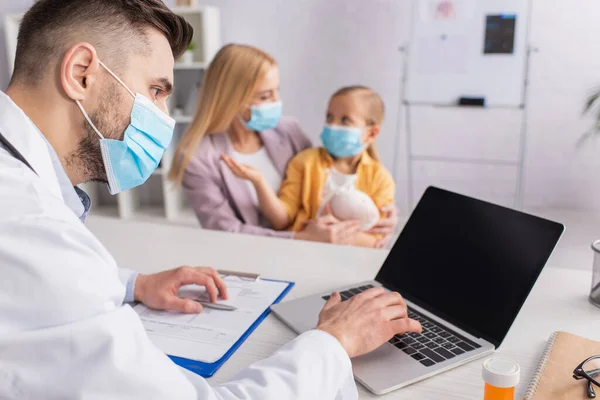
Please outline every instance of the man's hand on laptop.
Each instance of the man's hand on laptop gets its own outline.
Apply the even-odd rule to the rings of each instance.
[[[422,329],[420,323],[407,317],[407,306],[401,295],[396,292],[387,292],[380,287],[371,289],[356,295],[350,299],[342,302],[341,298],[339,293],[333,293],[325,305],[319,316],[318,329],[326,332],[338,339],[351,358],[365,354],[374,350],[397,334],[403,334],[409,332],[415,332],[420,333]]]

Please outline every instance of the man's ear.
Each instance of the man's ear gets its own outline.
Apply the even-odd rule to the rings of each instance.
[[[62,88],[67,96],[73,100],[83,101],[90,92],[91,89],[98,80],[101,67],[95,48],[89,43],[82,42],[73,46],[66,52],[61,65],[60,75]]]

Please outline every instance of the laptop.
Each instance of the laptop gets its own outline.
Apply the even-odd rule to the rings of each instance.
[[[423,334],[409,333],[395,337],[371,353],[352,359],[355,379],[374,394],[383,394],[435,375],[489,354],[500,346],[563,232],[562,224],[430,186],[423,195],[374,280],[334,289],[346,300],[371,287],[382,286],[387,290],[400,292],[407,301],[409,316],[422,324]],[[301,298],[272,306],[272,311],[298,334],[313,329],[317,323],[318,315],[328,297],[329,292]]]

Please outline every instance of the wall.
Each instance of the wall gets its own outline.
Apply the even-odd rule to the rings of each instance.
[[[313,140],[318,138],[328,97],[334,90],[343,85],[359,83],[371,86],[381,93],[388,111],[382,135],[378,143],[384,164],[397,175],[399,205],[406,210],[406,148],[400,99],[403,58],[397,48],[408,41],[410,0],[327,0],[262,0],[253,2],[241,0],[200,0],[201,4],[216,5],[222,10],[222,41],[254,44],[272,53],[280,63],[282,75],[282,92],[286,113],[297,117]],[[592,121],[581,117],[582,105],[589,91],[600,84],[600,50],[594,40],[600,36],[600,27],[595,16],[600,15],[600,3],[594,0],[582,0],[575,3],[568,0],[534,0],[530,42],[541,50],[532,57],[524,183],[525,207],[554,207],[600,210],[600,182],[596,185],[600,162],[600,145],[592,142],[579,151],[574,147],[578,138]],[[26,9],[32,1],[18,0],[1,0],[0,9],[3,13]],[[3,39],[0,45],[0,87],[4,88],[7,81]],[[500,121],[491,120],[481,126],[481,132]],[[465,123],[470,121],[462,114]]]
[[[4,25],[4,15],[12,13],[21,13],[26,11],[33,4],[33,0],[0,0],[0,90],[5,90],[8,84],[9,78],[5,46]]]
[[[533,58],[531,69],[530,107],[525,180],[525,202],[530,207],[546,206],[600,210],[600,146],[593,141],[577,152],[575,145],[578,138],[592,123],[591,119],[581,117],[584,102],[591,89],[600,87],[600,47],[597,40],[600,35],[600,25],[597,20],[600,10],[600,3],[593,0],[578,1],[560,0],[545,1],[535,0],[532,29],[532,42],[541,49]]]

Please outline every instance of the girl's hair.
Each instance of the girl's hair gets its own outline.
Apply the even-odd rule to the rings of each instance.
[[[198,103],[193,120],[177,147],[169,174],[169,178],[177,184],[181,184],[186,169],[192,157],[203,137],[207,134],[218,133],[226,130],[240,113],[244,107],[250,103],[258,84],[262,81],[270,69],[277,64],[273,57],[260,49],[247,45],[230,44],[223,47],[216,55],[208,68],[204,77]]]
[[[363,113],[369,126],[374,125],[382,125],[384,118],[385,108],[384,103],[379,94],[368,87],[356,85],[341,88],[332,95],[332,99],[339,96],[348,95],[357,96],[363,105]],[[368,154],[376,161],[381,161],[374,145],[372,144],[367,149]]]

